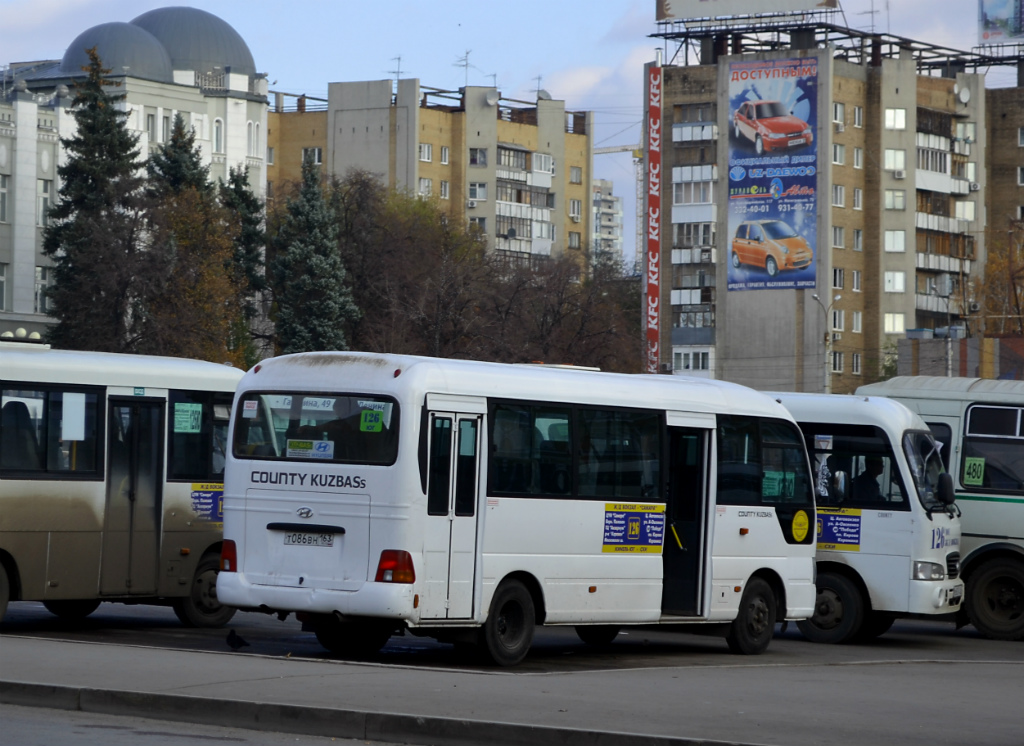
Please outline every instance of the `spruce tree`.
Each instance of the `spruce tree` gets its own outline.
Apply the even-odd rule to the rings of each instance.
[[[204,195],[209,195],[213,192],[209,177],[209,167],[203,165],[201,152],[195,142],[195,134],[193,129],[186,126],[181,113],[177,113],[174,118],[169,140],[166,144],[160,145],[147,162],[147,170],[150,180],[150,186],[155,194],[179,193],[188,188],[192,188]]]
[[[241,167],[236,168],[232,166],[229,170],[228,183],[221,182],[219,189],[220,202],[232,215],[235,222],[233,229],[234,256],[233,261],[234,270],[243,278],[250,292],[261,292],[267,287],[264,262],[264,249],[267,239],[264,223],[263,205],[250,187],[247,168]],[[253,306],[249,310],[250,316],[256,312]]]
[[[348,349],[344,327],[359,317],[360,313],[354,302],[346,281],[346,272],[338,250],[338,229],[336,219],[325,202],[317,168],[308,156],[302,166],[302,183],[298,198],[288,201],[286,217],[275,240],[276,257],[274,262],[272,279],[277,311],[277,347],[282,354],[306,351]]]
[[[144,315],[144,305],[151,273],[145,262],[145,196],[136,136],[129,132],[126,123],[128,115],[118,104],[125,97],[108,92],[104,87],[121,85],[103,78],[111,71],[103,68],[95,47],[87,51],[90,61],[86,79],[76,86],[72,110],[78,129],[71,138],[60,138],[68,160],[57,168],[60,181],[57,201],[49,214],[42,250],[53,260],[54,283],[48,291],[51,313],[59,322],[49,331],[49,341],[56,347],[110,351],[133,351],[139,318]]]

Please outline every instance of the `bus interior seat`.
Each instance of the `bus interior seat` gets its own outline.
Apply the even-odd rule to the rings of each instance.
[[[0,464],[4,469],[42,470],[41,454],[35,438],[28,406],[23,401],[9,401],[3,405],[0,417],[0,432],[2,432],[2,445],[0,445]]]

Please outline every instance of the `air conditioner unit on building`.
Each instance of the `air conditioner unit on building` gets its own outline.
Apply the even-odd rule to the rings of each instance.
[[[835,133],[843,133],[845,130],[845,123],[841,122],[834,122]]]
[[[970,182],[969,186],[969,190],[972,191],[979,191],[980,189],[980,184],[976,182]]]
[[[573,223],[579,223],[581,220],[581,216],[577,215],[573,215],[571,216],[570,216]]]
[[[906,178],[906,171],[901,169],[893,171],[893,177],[896,179],[901,180]]]
[[[468,199],[466,207],[471,209],[477,207],[477,202],[474,200],[469,200]]]

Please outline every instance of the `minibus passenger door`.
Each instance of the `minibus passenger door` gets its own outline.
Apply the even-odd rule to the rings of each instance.
[[[430,416],[427,491],[428,500],[424,539],[425,585],[420,618],[427,619],[456,619],[472,617],[476,550],[476,512],[479,476],[480,415],[431,412]]]
[[[100,592],[106,595],[154,594],[157,590],[157,578],[161,505],[163,480],[163,402],[128,400],[111,400],[109,407],[107,442],[108,462]]]
[[[709,431],[695,428],[668,427],[668,482],[667,509],[663,556],[663,588],[662,611],[667,614],[690,616],[700,616],[701,575],[705,545],[704,529],[707,494],[707,471]]]

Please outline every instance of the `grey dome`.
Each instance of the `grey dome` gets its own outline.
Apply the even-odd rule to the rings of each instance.
[[[82,74],[82,68],[90,65],[86,50],[96,47],[102,66],[116,76],[125,73],[125,66],[129,76],[163,82],[173,82],[171,59],[161,42],[146,30],[138,26],[121,22],[112,22],[95,26],[80,34],[67,48],[60,65],[61,72],[71,75]]]
[[[229,66],[232,72],[253,75],[257,72],[250,50],[239,34],[227,23],[213,14],[199,9],[187,7],[167,7],[152,10],[137,17],[131,23],[155,36],[163,45],[169,55],[174,70],[191,70],[201,73],[210,73],[217,67],[224,69]]]

